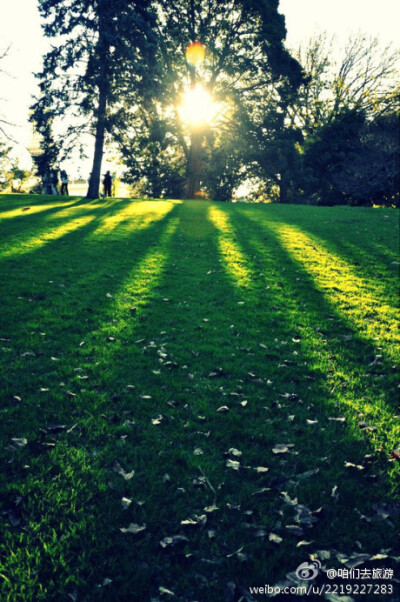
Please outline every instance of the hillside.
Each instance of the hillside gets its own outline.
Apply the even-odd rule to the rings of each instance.
[[[2,368],[0,514],[0,599],[8,602],[50,600],[173,600],[208,602],[265,599],[245,593],[249,588],[285,582],[301,563],[318,558],[325,568],[394,569],[398,504],[393,495],[398,469],[399,426],[396,406],[398,391],[398,213],[390,209],[230,204],[199,201],[103,200],[4,195],[0,197],[0,327]],[[380,586],[397,586],[392,580],[368,580]],[[379,590],[387,601],[396,599],[394,592]],[[314,584],[328,582],[322,571]],[[361,599],[378,599],[371,593]]]

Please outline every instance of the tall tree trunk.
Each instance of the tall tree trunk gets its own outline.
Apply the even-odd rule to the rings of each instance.
[[[199,191],[200,185],[201,163],[201,157],[202,135],[200,131],[196,129],[193,125],[190,138],[190,147],[188,157],[187,172],[185,190],[185,198],[191,199],[195,198],[195,192]],[[193,91],[196,85],[196,70],[194,67],[190,72],[190,86]],[[192,0],[191,4],[193,21],[192,25],[194,29],[194,6]],[[194,30],[191,32],[194,37]]]
[[[101,168],[104,146],[107,102],[109,86],[108,83],[108,71],[107,67],[108,61],[108,46],[105,38],[104,27],[105,20],[107,17],[102,4],[99,8],[99,37],[97,49],[99,62],[99,78],[98,82],[99,98],[97,113],[97,118],[95,140],[95,148],[91,173],[89,181],[89,186],[87,194],[87,198],[93,199],[98,198],[99,194]]]
[[[279,185],[279,199],[280,203],[287,203],[288,199],[288,184],[287,180],[286,173],[282,173],[280,174]]]
[[[87,198],[93,199],[99,197],[100,178],[103,153],[104,146],[105,130],[107,95],[107,85],[100,85],[99,98],[99,103],[97,115],[96,133],[95,142],[95,149],[91,173],[89,182],[89,186],[87,194]]]
[[[191,199],[195,198],[195,193],[199,190],[200,186],[201,164],[201,157],[202,135],[200,132],[193,131],[191,135],[191,144],[189,152],[189,156],[185,192],[185,198]]]

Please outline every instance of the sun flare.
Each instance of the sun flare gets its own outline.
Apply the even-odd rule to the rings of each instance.
[[[212,125],[221,113],[221,108],[220,103],[214,101],[209,92],[200,85],[196,85],[195,87],[187,91],[183,96],[182,103],[178,108],[178,110],[181,120],[186,123],[193,126]]]

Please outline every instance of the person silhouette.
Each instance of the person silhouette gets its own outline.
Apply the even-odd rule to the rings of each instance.
[[[112,178],[110,172],[111,171],[107,171],[104,177],[103,181],[104,191],[104,195],[110,197],[111,197]]]
[[[65,195],[69,196],[68,185],[68,176],[66,171],[65,170],[61,170],[60,174],[61,180],[61,195]]]

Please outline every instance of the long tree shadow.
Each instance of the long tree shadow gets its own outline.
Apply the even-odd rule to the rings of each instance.
[[[307,271],[311,274],[316,286],[344,317],[348,322],[353,321],[360,335],[368,339],[379,340],[388,355],[396,354],[395,344],[398,340],[397,333],[398,310],[396,304],[390,305],[386,296],[381,286],[357,274],[356,267],[339,256],[329,252],[317,237],[310,238],[300,229],[280,223],[274,220],[261,220],[264,225],[278,237],[279,241]],[[390,282],[393,289],[393,275]]]
[[[35,196],[31,197],[25,197],[17,202],[13,199],[5,203],[4,198],[0,198],[0,220],[9,227],[12,223],[20,227],[21,224],[29,226],[29,222],[35,221],[70,208],[77,208],[83,206],[98,207],[99,203],[105,208],[114,206],[125,201],[116,199],[107,202],[96,200],[89,200],[81,197],[71,198],[48,196],[43,195],[39,198]]]
[[[319,332],[317,340],[319,344],[315,354],[324,354],[331,365],[328,371],[350,376],[347,381],[359,388],[348,392],[363,401],[362,389],[372,385],[376,398],[382,399],[390,415],[396,410],[396,370],[391,359],[381,357],[382,350],[379,345],[365,338],[355,326],[352,319],[346,319],[345,315],[336,311],[335,304],[322,295],[309,272],[284,249],[276,232],[265,224],[256,224],[242,213],[238,220],[232,219],[232,223],[236,223],[235,234],[248,255],[253,254],[261,261],[260,266],[267,286],[276,284],[276,277],[280,277],[277,286],[287,292],[279,309],[280,313],[287,308],[289,312],[297,311],[301,308],[305,309],[302,318],[305,329]],[[247,221],[249,228],[246,234],[245,228],[238,226],[239,221],[241,225]],[[273,244],[274,253],[269,252]],[[378,356],[379,361],[374,360]]]
[[[59,225],[60,231],[66,224],[66,218],[69,220],[83,218],[88,215],[92,215],[96,214],[100,218],[100,212],[102,218],[105,219],[107,215],[113,216],[121,210],[121,206],[126,206],[126,202],[116,201],[99,204],[97,201],[90,202],[85,199],[77,202],[63,204],[60,206],[53,203],[48,209],[29,215],[29,219],[25,219],[26,213],[22,214],[11,219],[3,219],[3,223],[0,227],[1,247],[0,253],[10,255],[15,251],[23,252],[25,246],[25,252],[29,252],[31,246],[35,247],[35,241],[37,241],[42,237],[48,235],[52,229]]]
[[[393,236],[393,231],[398,229],[398,222],[395,215],[381,211],[374,214],[374,228],[371,229],[371,210],[367,209],[360,214],[358,209],[344,208],[336,208],[339,219],[331,218],[329,208],[296,207],[294,212],[292,207],[278,206],[266,208],[252,208],[249,214],[259,217],[261,222],[269,222],[284,223],[295,227],[303,233],[308,235],[325,246],[329,252],[336,254],[352,264],[355,269],[362,269],[363,274],[367,274],[375,284],[390,301],[393,306],[397,307],[392,284],[393,275],[398,269],[398,249],[396,245],[396,240]],[[246,207],[240,207],[241,213],[246,214]],[[347,228],[341,228],[342,222]],[[364,236],[366,231],[370,236]],[[359,244],[360,237],[363,242]]]
[[[93,273],[113,276],[103,291],[105,297],[91,322],[78,333],[85,345],[77,345],[78,338],[66,342],[64,351],[67,394],[37,408],[46,424],[43,434],[29,429],[31,440],[8,467],[7,501],[12,494],[22,496],[23,515],[30,527],[17,535],[19,550],[15,558],[28,573],[35,552],[38,589],[40,585],[48,601],[76,595],[109,600],[141,601],[159,593],[159,586],[173,590],[181,599],[211,602],[224,599],[224,585],[229,582],[245,586],[275,582],[319,550],[354,552],[353,530],[345,531],[356,521],[360,522],[359,543],[368,554],[393,545],[390,534],[381,531],[382,522],[374,513],[372,504],[385,494],[384,482],[368,480],[372,473],[364,457],[369,447],[342,421],[328,421],[338,414],[324,401],[333,395],[325,375],[306,339],[322,349],[325,331],[315,332],[315,321],[332,315],[336,329],[351,332],[308,280],[310,288],[319,299],[303,299],[293,286],[293,271],[309,278],[271,236],[253,226],[242,235],[242,216],[224,221],[227,229],[220,231],[209,219],[209,204],[181,204],[148,231],[125,238],[117,252],[133,258],[117,268],[115,256],[90,249]],[[53,567],[42,545],[51,532],[63,533],[60,523],[76,525],[58,540],[61,562]],[[79,254],[86,246],[74,249],[74,269],[67,283],[73,293],[67,304],[71,312],[89,272],[77,275]],[[293,523],[297,497],[311,523]],[[147,526],[137,536],[119,531],[130,523]],[[363,532],[358,512],[371,521],[369,533]],[[364,466],[362,471],[343,468],[344,459]],[[340,505],[330,494],[335,483],[340,482]],[[77,312],[93,300],[85,289]],[[267,538],[269,532],[278,532],[282,538],[280,546]],[[165,542],[165,536],[186,536],[173,546]],[[273,454],[272,447],[288,443],[287,452]],[[48,427],[53,412],[56,423],[67,425],[57,430]],[[148,233],[155,240],[153,247],[143,249]],[[307,540],[307,553],[297,546],[301,537]],[[243,451],[238,468],[232,450]],[[355,339],[351,345],[365,349],[365,343]],[[306,532],[296,537],[288,525]],[[121,498],[132,502],[124,511]],[[29,462],[30,466],[24,477],[22,467]],[[349,351],[350,370],[356,370]],[[133,320],[129,305],[137,307]],[[45,486],[37,484],[46,474]],[[195,524],[182,525],[190,517]],[[345,352],[338,342],[337,353]]]
[[[45,382],[54,371],[51,357],[56,357],[59,362],[70,348],[77,348],[102,321],[109,310],[112,297],[119,290],[121,283],[135,267],[149,248],[156,243],[173,212],[173,203],[171,213],[139,230],[127,230],[117,243],[114,239],[107,253],[98,252],[102,244],[107,245],[107,239],[94,235],[105,219],[102,214],[84,226],[66,234],[60,239],[49,241],[46,245],[29,254],[28,259],[10,257],[3,261],[3,279],[2,294],[6,302],[2,315],[2,337],[9,340],[10,351],[5,355],[5,368],[4,389],[12,405],[12,395],[29,383],[28,389],[34,395],[41,386],[48,388]],[[22,369],[23,373],[16,390],[15,377]],[[32,379],[31,370],[38,376],[36,382]],[[24,316],[23,320],[15,319],[16,315]],[[14,411],[18,412],[22,409],[13,405]],[[85,348],[81,353],[91,353]]]

